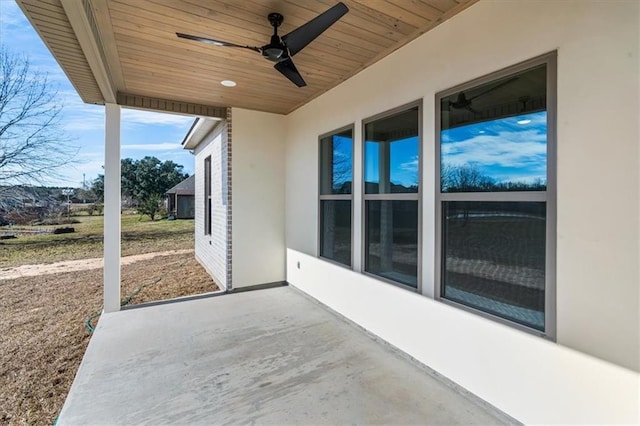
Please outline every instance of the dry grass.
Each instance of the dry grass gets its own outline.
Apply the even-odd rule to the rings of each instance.
[[[85,326],[86,317],[101,309],[102,268],[88,271],[47,275],[0,281],[0,396],[0,424],[52,424],[63,404],[90,338],[90,333]],[[213,291],[217,288],[208,275],[195,260],[192,253],[154,258],[122,267],[122,296],[133,294],[139,286],[147,285],[131,300],[130,304]]]
[[[79,216],[72,219],[80,220],[79,224],[72,224],[76,232],[68,234],[28,235],[19,235],[17,239],[5,240],[0,240],[0,266],[5,267],[13,267],[28,263],[32,264],[49,263],[60,261],[102,257],[103,253],[103,216]],[[122,215],[121,220],[121,228],[122,256],[169,250],[190,249],[194,248],[194,220],[178,220],[174,221],[162,220],[150,221],[147,217],[134,215]],[[33,229],[44,228],[49,230],[56,227],[46,226],[27,227]],[[3,226],[3,230],[8,232],[9,228]]]

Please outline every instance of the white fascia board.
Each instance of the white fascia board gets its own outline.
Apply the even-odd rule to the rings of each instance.
[[[223,120],[209,117],[197,117],[182,142],[183,149],[191,150],[195,149],[200,143],[202,143],[206,136],[218,126]]]

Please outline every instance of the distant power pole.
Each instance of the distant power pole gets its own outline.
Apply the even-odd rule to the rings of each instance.
[[[70,195],[71,197],[74,193],[73,189],[69,188],[67,188],[62,190],[62,194],[67,196],[67,215],[69,220],[70,218],[70,205],[71,207],[70,199]]]
[[[83,181],[82,186],[83,190],[86,190],[86,186],[85,173],[83,173]]]

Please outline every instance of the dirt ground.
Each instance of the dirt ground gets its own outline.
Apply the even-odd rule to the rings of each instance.
[[[104,258],[91,258],[87,259],[63,261],[47,264],[28,264],[10,268],[0,268],[0,280],[13,279],[31,276],[37,276],[47,274],[80,271],[102,268],[104,263]],[[121,265],[127,265],[160,256],[167,256],[181,254],[193,253],[194,249],[184,249],[182,250],[174,250],[162,252],[148,253],[123,257],[121,259]]]
[[[45,269],[41,275],[0,280],[0,424],[52,424],[61,409],[91,335],[85,324],[88,317],[101,310],[102,278],[103,269],[99,267],[82,271],[55,273]],[[128,304],[134,304],[213,291],[219,289],[190,252],[143,258],[133,263],[122,262],[122,297],[135,294]]]

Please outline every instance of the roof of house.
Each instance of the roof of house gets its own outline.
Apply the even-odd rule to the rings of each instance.
[[[195,174],[194,174],[176,185],[170,189],[165,192],[168,194],[190,195],[194,195],[195,191]]]

